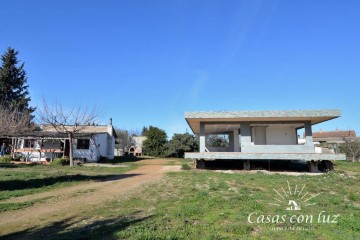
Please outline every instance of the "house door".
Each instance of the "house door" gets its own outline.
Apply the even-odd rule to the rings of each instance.
[[[266,145],[266,127],[255,127],[255,145]]]
[[[70,148],[69,140],[67,138],[65,141],[64,153],[64,157],[68,157],[69,156]]]

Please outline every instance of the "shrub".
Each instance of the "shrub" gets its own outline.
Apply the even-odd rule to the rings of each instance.
[[[183,163],[181,169],[184,170],[191,170],[191,166],[189,164],[185,163]]]
[[[12,159],[13,158],[9,155],[4,156],[0,157],[0,163],[10,163],[10,162]]]
[[[68,165],[70,164],[70,160],[62,158],[58,158],[54,159],[51,163],[51,165],[57,166],[61,166]]]

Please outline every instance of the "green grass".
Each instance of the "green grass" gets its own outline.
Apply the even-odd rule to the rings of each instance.
[[[269,175],[261,173],[247,173],[235,174],[217,173],[209,171],[185,171],[168,174],[165,180],[149,187],[126,201],[121,200],[109,202],[107,206],[94,211],[91,216],[100,216],[107,219],[118,219],[113,226],[94,230],[92,236],[103,236],[107,234],[116,239],[360,239],[360,191],[359,184],[360,176],[347,174],[345,169],[349,169],[353,172],[360,172],[360,164],[344,162],[336,166],[337,171],[318,176],[305,176]],[[272,188],[287,187],[287,179],[291,185],[306,186],[306,190],[312,195],[322,193],[313,199],[316,205],[304,207],[302,211],[287,211],[284,206],[277,207],[267,204],[274,201],[275,193]],[[313,224],[306,224],[302,223],[295,225],[290,223],[280,224],[267,223],[261,224],[248,222],[248,215],[253,212],[269,215],[313,215]],[[317,223],[318,214],[323,210],[328,215],[340,214],[337,224],[323,224]],[[291,230],[276,230],[276,227],[287,227]],[[124,219],[135,222],[124,226]],[[304,230],[292,230],[295,226]]]
[[[115,236],[120,239],[152,239],[156,238],[163,239],[236,239],[251,238],[274,239],[304,239],[315,238],[334,239],[339,238],[348,239],[360,237],[360,203],[357,197],[353,198],[353,194],[359,195],[356,184],[360,178],[352,178],[335,173],[322,176],[309,176],[294,177],[279,175],[251,174],[232,174],[191,171],[171,174],[162,184],[147,190],[147,195],[141,197],[141,202],[135,197],[120,205],[127,210],[122,213],[127,215],[140,210],[145,213],[155,204],[155,209],[149,213],[151,220],[143,221],[121,230],[115,232]],[[250,213],[254,212],[267,215],[277,215],[290,214],[282,207],[275,207],[267,204],[274,201],[274,192],[271,188],[286,187],[286,179],[292,183],[307,184],[307,191],[314,193],[321,192],[321,198],[317,199],[317,205],[305,209],[303,213],[317,215],[323,210],[332,215],[337,214],[341,216],[338,224],[332,225],[315,223],[309,226],[315,229],[309,231],[275,231],[271,229],[277,224],[250,224],[247,219]],[[291,227],[291,224],[279,224],[283,227]],[[132,201],[137,201],[136,206],[132,205]],[[306,223],[297,226],[307,227]]]
[[[50,197],[45,197],[47,198],[42,198],[30,201],[23,202],[7,203],[0,203],[0,212],[3,212],[12,210],[16,210],[32,206],[33,205],[36,203],[40,203],[45,201],[46,200],[52,198]]]
[[[13,203],[0,203],[0,212],[3,212],[12,210],[16,210],[28,207],[33,205],[34,203],[34,201],[27,201],[29,202]]]
[[[336,171],[322,175],[310,176],[306,175],[292,176],[276,174],[252,173],[243,172],[238,174],[230,174],[218,172],[193,170],[170,173],[160,182],[149,185],[124,198],[105,202],[99,207],[86,212],[76,219],[69,219],[44,227],[19,234],[33,240],[51,231],[50,239],[74,239],[78,238],[93,239],[360,239],[360,165],[356,163],[340,162],[335,167]],[[321,193],[311,201],[317,205],[303,207],[301,211],[288,211],[284,208],[288,205],[274,206],[267,204],[273,202],[276,194],[272,189],[287,188],[287,180],[293,188],[296,184],[301,187],[306,183],[306,190],[311,195]],[[316,219],[322,210],[328,215],[341,214],[336,224],[320,224],[315,221],[311,224],[300,223],[295,225],[290,223],[248,223],[248,217],[250,213],[270,215],[313,215]],[[276,230],[276,227],[303,227],[304,230]]]
[[[70,186],[90,181],[100,181],[118,174],[120,174],[135,168],[137,166],[133,163],[128,163],[128,167],[111,168],[109,167],[93,167],[77,166],[73,167],[65,166],[31,165],[0,164],[0,200],[2,200],[51,190]]]
[[[336,161],[334,165],[335,170],[338,171],[344,171],[356,173],[360,174],[360,162],[354,162],[340,161]]]
[[[166,158],[169,160],[166,165],[170,166],[179,165],[187,164],[188,165],[192,165],[193,160],[189,159],[181,158]]]

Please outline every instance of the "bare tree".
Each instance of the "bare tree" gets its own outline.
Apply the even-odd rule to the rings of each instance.
[[[358,161],[360,157],[360,140],[357,138],[344,138],[344,143],[340,145],[340,151],[346,154],[348,160],[352,162]]]
[[[115,130],[118,137],[116,140],[117,140],[116,148],[118,149],[122,149],[123,150],[131,144],[130,141],[130,136],[127,130],[121,129],[116,128]]]
[[[141,136],[142,135],[140,130],[138,129],[129,129],[128,132],[129,136]]]
[[[17,108],[13,108],[11,109],[2,104],[0,104],[0,136],[12,136],[32,131],[36,128],[36,125],[30,121],[32,118],[30,114],[26,113],[27,112],[23,113],[19,112]]]
[[[74,166],[73,157],[73,138],[80,134],[83,129],[87,126],[91,124],[95,124],[99,119],[99,114],[96,108],[89,109],[88,107],[73,107],[69,109],[64,108],[61,104],[57,103],[50,107],[43,98],[43,103],[42,108],[36,111],[42,125],[49,125],[53,127],[56,132],[66,134],[69,140],[69,150],[70,166]]]

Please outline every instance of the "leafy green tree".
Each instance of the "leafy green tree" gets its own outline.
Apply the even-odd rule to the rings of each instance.
[[[207,145],[210,147],[227,147],[229,146],[229,142],[227,137],[224,135],[210,135],[207,140]]]
[[[165,154],[165,145],[167,142],[167,135],[165,131],[156,127],[151,126],[150,125],[146,135],[147,139],[143,142],[143,150],[144,154],[151,156],[157,157],[164,156]]]
[[[166,144],[167,148],[167,156],[176,157],[184,157],[184,152],[189,152],[198,151],[199,147],[199,144],[196,138],[192,135],[188,133],[184,133],[186,134],[174,134],[171,140]]]
[[[149,129],[147,127],[143,126],[141,134],[141,136],[146,136],[147,133]]]
[[[0,103],[5,106],[9,107],[9,109],[17,109],[21,113],[26,113],[31,114],[36,109],[29,106],[29,103],[31,99],[29,96],[27,81],[27,77],[24,69],[24,62],[19,65],[19,60],[17,59],[18,51],[16,51],[12,48],[8,48],[6,52],[1,56],[2,64],[0,68]]]

